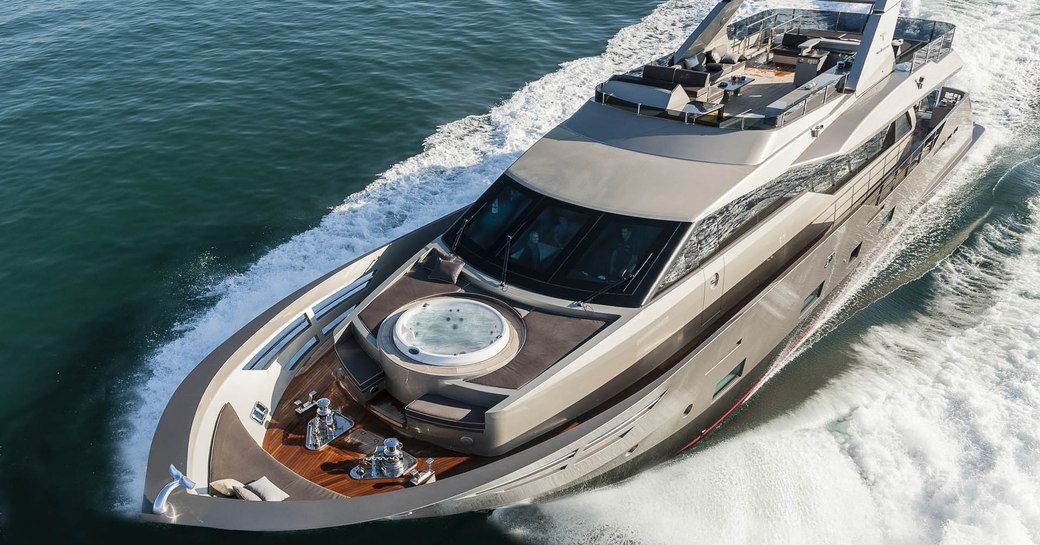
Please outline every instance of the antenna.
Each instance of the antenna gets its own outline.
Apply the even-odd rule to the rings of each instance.
[[[505,252],[503,258],[501,281],[500,287],[505,291],[506,287],[506,278],[508,271],[508,265],[510,254],[511,248],[511,244],[513,236],[508,234],[505,248]]]

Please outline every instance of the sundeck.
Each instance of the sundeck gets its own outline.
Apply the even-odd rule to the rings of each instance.
[[[734,21],[740,0],[722,1],[675,53],[604,81],[585,105],[529,149],[473,204],[352,261],[285,298],[220,346],[185,379],[159,422],[150,455],[143,517],[158,521],[254,530],[324,527],[386,518],[433,516],[490,508],[565,490],[634,460],[701,439],[754,391],[771,366],[796,343],[847,281],[885,245],[918,204],[934,191],[982,131],[972,123],[969,95],[944,83],[961,67],[952,47],[952,24],[898,17],[898,1],[878,0],[867,13],[775,9]]]

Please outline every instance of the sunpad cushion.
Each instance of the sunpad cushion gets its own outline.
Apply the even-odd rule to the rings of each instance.
[[[226,479],[222,479],[209,483],[209,490],[225,497],[234,497],[235,495],[234,487],[243,487],[244,484],[235,479],[227,478]]]
[[[289,498],[289,494],[285,492],[272,483],[265,475],[259,479],[253,481],[246,485],[246,489],[252,491],[264,501],[282,501]]]
[[[234,489],[235,494],[238,498],[249,501],[262,501],[262,498],[252,491],[244,486],[235,486]]]

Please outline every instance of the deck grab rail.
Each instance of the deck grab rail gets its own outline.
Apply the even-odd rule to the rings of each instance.
[[[317,346],[332,335],[336,327],[355,309],[359,299],[359,295],[364,293],[376,271],[371,270],[313,305],[290,321],[247,361],[242,369],[249,370],[263,370],[268,368],[273,361],[282,361],[284,369],[293,370]],[[290,356],[284,362],[281,357]]]
[[[896,178],[901,176],[900,181],[916,168],[927,150],[934,146],[947,122],[945,118],[936,127],[932,128],[924,138],[906,154],[900,162],[898,147],[891,148],[884,160],[870,169],[865,175],[861,175],[839,189],[833,204],[816,218],[812,223],[835,222],[854,209],[854,204],[862,199],[868,200],[876,196],[881,197],[886,186],[890,192],[895,188]],[[964,103],[963,99],[954,106],[951,114]]]

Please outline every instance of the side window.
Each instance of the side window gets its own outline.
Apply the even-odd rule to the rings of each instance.
[[[858,171],[878,155],[882,151],[891,145],[891,138],[894,138],[894,124],[881,131],[869,139],[861,146],[849,154],[850,170],[854,173]]]
[[[904,137],[912,130],[912,123],[909,112],[905,112],[905,113],[892,122],[886,136],[884,147],[887,148],[893,145]]]
[[[913,121],[911,112],[908,111],[896,121],[897,125],[896,130],[896,139],[897,141],[902,138],[913,130]]]
[[[850,263],[859,257],[862,248],[863,242],[861,242],[853,248],[848,259]]]
[[[736,379],[742,376],[746,362],[746,357],[729,373],[718,382],[714,390],[713,399],[726,389],[726,387]]]
[[[820,283],[804,300],[801,309],[802,313],[817,300],[822,294],[824,283]]]
[[[892,207],[882,220],[880,224],[879,229],[884,228],[894,217],[895,211],[895,207]]]

